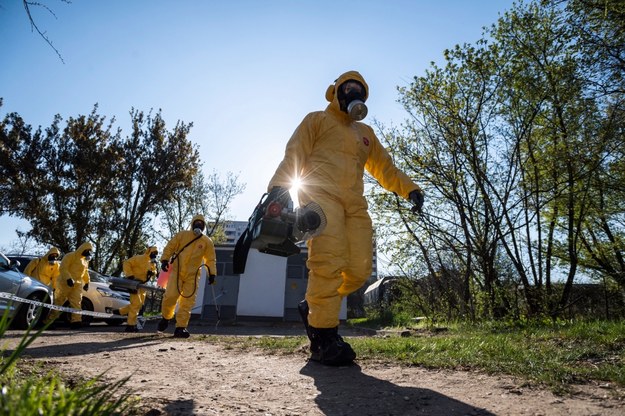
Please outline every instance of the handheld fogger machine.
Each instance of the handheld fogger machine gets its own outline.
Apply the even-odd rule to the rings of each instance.
[[[286,257],[301,252],[297,243],[307,240],[321,233],[327,224],[326,217],[318,203],[312,202],[302,207],[293,208],[293,202],[288,191],[284,188],[274,186],[270,192],[264,194],[249,219],[247,227],[238,240],[233,254],[233,272],[239,274],[244,273],[248,254],[250,248],[255,248],[262,253]]]
[[[157,292],[164,292],[165,289],[155,286],[149,285],[133,279],[112,277],[110,280],[110,284],[109,286],[112,290],[116,290],[124,292],[133,293],[137,293],[138,289],[144,289]]]

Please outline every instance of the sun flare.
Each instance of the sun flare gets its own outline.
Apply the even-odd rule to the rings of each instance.
[[[295,178],[291,183],[290,194],[293,201],[295,207],[299,206],[298,196],[298,192],[301,186],[302,186],[302,182],[300,178]]]

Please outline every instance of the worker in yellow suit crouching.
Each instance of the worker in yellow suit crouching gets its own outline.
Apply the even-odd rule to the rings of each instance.
[[[144,254],[136,255],[126,260],[123,264],[123,270],[124,274],[127,279],[136,280],[143,284],[148,283],[152,277],[156,275],[156,269],[158,250],[156,246],[152,246],[147,248]],[[115,314],[128,315],[127,324],[125,332],[138,332],[137,321],[138,314],[144,304],[146,296],[146,289],[142,288],[138,288],[135,294],[131,292],[130,299],[130,304],[112,312]]]

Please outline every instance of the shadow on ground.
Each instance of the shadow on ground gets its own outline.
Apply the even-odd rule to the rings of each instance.
[[[315,399],[318,408],[326,415],[417,415],[459,415],[488,416],[494,414],[484,409],[475,407],[426,388],[410,387],[403,387],[388,381],[376,378],[362,372],[360,367],[356,365],[345,367],[328,367],[310,361],[300,370],[300,374],[311,377],[319,393]]]

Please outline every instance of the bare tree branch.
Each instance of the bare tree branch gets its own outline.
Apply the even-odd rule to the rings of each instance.
[[[29,20],[31,25],[31,30],[35,30],[46,42],[55,52],[63,64],[65,64],[64,60],[62,56],[58,50],[53,44],[46,34],[46,33],[41,31],[35,22],[32,16],[30,8],[32,6],[45,8],[56,20],[57,17],[53,11],[46,5],[39,2],[34,2],[23,0],[23,4],[27,14]],[[66,3],[71,4],[70,0],[60,0]]]

